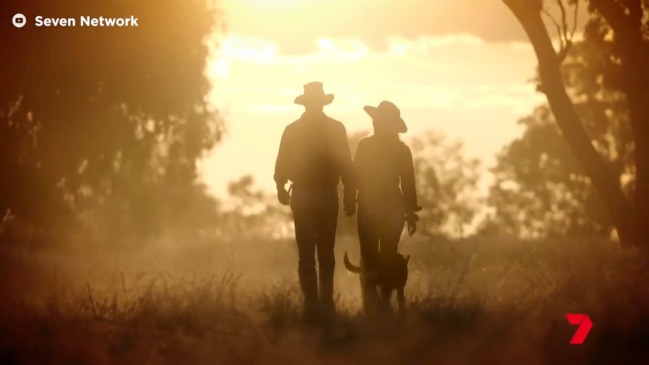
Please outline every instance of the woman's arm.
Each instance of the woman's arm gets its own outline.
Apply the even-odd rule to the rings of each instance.
[[[414,214],[422,209],[418,205],[417,199],[413,157],[409,147],[404,145],[401,174],[400,178],[402,191],[404,199],[406,214]]]

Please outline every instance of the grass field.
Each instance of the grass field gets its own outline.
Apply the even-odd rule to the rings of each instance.
[[[300,294],[297,284],[296,248],[292,241],[170,242],[160,241],[137,248],[105,249],[88,245],[56,250],[2,247],[2,312],[0,319],[0,364],[455,364],[649,364],[649,266],[636,252],[620,249],[613,243],[596,240],[575,240],[536,242],[491,239],[453,242],[422,238],[403,240],[400,251],[411,254],[410,277],[406,290],[409,311],[404,318],[388,317],[377,320],[361,316],[358,278],[336,265],[339,320],[331,329],[307,328],[300,323]],[[568,344],[576,328],[566,322],[565,313],[587,313],[595,325],[583,345]],[[339,238],[335,254],[340,264],[345,250],[358,262],[358,249],[353,239]]]

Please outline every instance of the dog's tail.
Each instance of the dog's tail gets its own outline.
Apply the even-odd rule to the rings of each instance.
[[[346,253],[345,251],[344,258],[344,264],[347,270],[348,270],[351,272],[360,274],[363,271],[361,266],[357,266],[351,263],[348,257],[347,251]]]

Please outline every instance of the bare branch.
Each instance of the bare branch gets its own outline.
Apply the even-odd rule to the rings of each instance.
[[[577,5],[575,5],[576,8],[574,16],[574,26],[572,31],[570,35],[568,35],[567,12],[563,0],[557,0],[557,3],[560,9],[561,13],[561,28],[562,34],[560,34],[560,38],[563,37],[562,46],[558,53],[559,62],[563,62],[565,59],[572,45],[572,42],[576,28],[577,9],[578,11]]]
[[[580,1],[578,0],[576,1],[575,2],[575,7],[573,17],[573,28],[570,35],[570,40],[571,42],[574,38],[575,33],[578,26],[578,21],[579,5]]]
[[[564,5],[563,0],[557,0],[557,3],[561,11],[561,28],[564,39],[566,42],[568,39],[567,30],[568,26],[567,25],[566,14],[566,10]]]
[[[569,26],[567,22],[567,11],[563,0],[557,0],[557,4],[560,10],[561,18],[561,23],[551,16],[548,10],[544,8],[542,9],[542,13],[550,19],[556,28],[559,41],[559,49],[557,53],[559,62],[562,63],[565,59],[572,44],[577,25],[577,16],[578,8],[575,4],[574,26],[569,35]]]
[[[556,28],[559,39],[560,44],[559,45],[559,49],[558,53],[561,53],[564,49],[565,47],[564,38],[562,34],[562,30],[561,26],[557,21],[547,10],[547,9],[543,8],[542,11],[543,14],[550,19]]]

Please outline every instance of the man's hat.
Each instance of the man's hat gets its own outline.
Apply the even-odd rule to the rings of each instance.
[[[407,132],[407,127],[400,115],[400,111],[396,105],[389,101],[382,101],[377,107],[369,106],[365,106],[364,109],[372,118],[372,119],[385,125],[395,132],[399,133],[403,133]]]
[[[334,98],[334,94],[325,94],[323,88],[322,82],[312,82],[304,85],[304,93],[296,97],[294,101],[295,104],[303,105],[314,104],[323,105],[327,105],[331,103]]]

